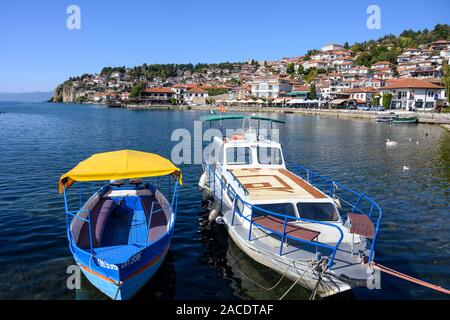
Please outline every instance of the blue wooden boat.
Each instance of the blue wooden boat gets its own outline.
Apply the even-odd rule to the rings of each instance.
[[[61,177],[59,183],[60,192],[64,194],[66,214],[66,223],[69,246],[75,260],[88,280],[96,287],[110,298],[119,300],[132,298],[139,290],[156,272],[162,264],[170,246],[175,222],[178,196],[178,187],[181,183],[181,171],[168,160],[158,155],[128,150],[95,154],[81,163]],[[82,191],[79,192],[79,209],[74,211],[69,210],[69,205],[74,203],[69,194],[69,187],[76,182],[88,182],[109,180],[109,182],[91,195],[87,201],[81,205]],[[173,177],[176,182],[169,182],[168,186],[174,184],[171,203],[169,202],[157,186],[145,182],[141,178],[166,176]],[[127,185],[123,179],[131,179]]]

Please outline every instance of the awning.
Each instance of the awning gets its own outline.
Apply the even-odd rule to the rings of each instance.
[[[320,102],[317,100],[309,100],[297,99],[293,99],[286,103],[289,104],[317,104]]]
[[[75,182],[99,181],[140,178],[148,177],[163,176],[171,174],[178,176],[180,185],[182,181],[181,171],[169,160],[156,154],[130,150],[116,151],[96,154],[81,162],[76,167],[60,177],[59,184],[59,190],[62,194],[64,187],[67,189]]]

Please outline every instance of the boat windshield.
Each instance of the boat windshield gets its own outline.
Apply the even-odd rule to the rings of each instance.
[[[283,163],[282,157],[281,155],[281,151],[279,148],[269,147],[259,147],[259,145],[257,149],[258,157],[258,161],[260,164],[267,165],[282,165]]]
[[[256,205],[253,212],[254,216],[266,216],[270,214],[266,212],[261,210],[258,209],[263,209],[277,214],[289,216],[296,217],[296,213],[294,207],[291,203],[276,203],[274,204],[266,204]]]
[[[306,219],[320,221],[338,221],[338,214],[334,205],[330,203],[313,203],[301,202],[297,204],[297,208],[299,212],[300,217]]]
[[[249,147],[232,147],[226,149],[226,154],[227,164],[230,165],[245,165],[252,164],[252,157],[251,148]]]

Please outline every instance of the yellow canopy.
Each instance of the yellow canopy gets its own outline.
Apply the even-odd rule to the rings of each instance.
[[[182,182],[181,171],[169,160],[158,155],[144,152],[127,150],[116,151],[96,154],[81,162],[74,168],[62,176],[59,181],[59,190],[61,193],[75,182],[96,181],[126,179],[160,176],[171,174],[177,175],[181,185]]]

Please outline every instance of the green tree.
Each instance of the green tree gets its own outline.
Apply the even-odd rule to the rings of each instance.
[[[314,83],[312,84],[311,84],[310,88],[310,92],[308,94],[308,99],[311,100],[315,100],[317,97],[316,87]]]
[[[372,97],[372,106],[379,106],[380,104],[381,95],[379,94],[374,94]]]
[[[309,68],[306,72],[303,78],[304,81],[308,83],[310,83],[316,79],[318,75],[318,73],[317,69],[313,67],[314,68]]]
[[[286,71],[287,74],[291,75],[295,73],[294,63],[293,65],[293,63],[289,63],[287,66]]]
[[[299,64],[298,66],[297,73],[298,75],[302,75],[304,73],[304,69],[303,65]]]
[[[144,90],[144,85],[140,83],[135,85],[134,85],[130,92],[129,97],[133,99],[138,98],[140,98],[141,95],[143,90]]]
[[[445,61],[444,67],[443,65],[444,76],[443,80],[446,93],[447,97],[447,102],[449,102],[450,104],[450,66],[447,61],[446,63]]]
[[[392,98],[393,97],[391,93],[385,93],[382,98],[382,104],[384,108],[385,109],[390,109]]]

